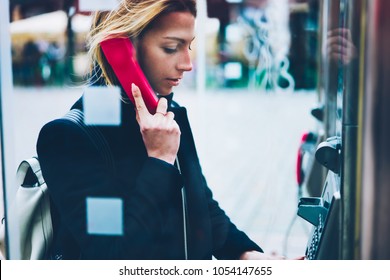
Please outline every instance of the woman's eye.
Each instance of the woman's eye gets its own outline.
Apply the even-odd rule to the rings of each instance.
[[[164,47],[163,50],[168,54],[172,54],[176,52],[178,50],[175,48],[168,48]]]

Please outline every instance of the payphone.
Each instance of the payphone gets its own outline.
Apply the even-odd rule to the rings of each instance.
[[[322,193],[320,197],[304,197],[299,200],[298,207],[298,215],[313,225],[306,249],[306,258],[311,260],[318,259],[339,259],[340,245],[340,236],[341,229],[340,225],[341,219],[341,203],[339,170],[341,145],[339,137],[332,137],[319,144],[315,154],[317,161],[329,169],[323,188]]]

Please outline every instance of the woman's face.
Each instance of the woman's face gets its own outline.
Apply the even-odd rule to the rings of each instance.
[[[137,58],[141,67],[154,90],[161,95],[167,95],[171,93],[174,86],[178,86],[183,77],[184,71],[192,71],[192,64],[190,56],[191,44],[194,38],[194,32],[195,18],[190,12],[174,12],[163,16],[156,21],[151,29],[146,32],[140,39],[137,44]]]

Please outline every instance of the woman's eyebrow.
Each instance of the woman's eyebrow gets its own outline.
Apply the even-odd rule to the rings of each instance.
[[[162,38],[165,39],[173,40],[177,41],[181,43],[185,43],[186,41],[185,39],[177,37],[171,36],[167,36]],[[191,40],[191,43],[195,38],[194,36]]]

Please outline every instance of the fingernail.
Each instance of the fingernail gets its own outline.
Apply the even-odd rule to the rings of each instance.
[[[131,86],[132,87],[132,91],[137,89],[138,88],[133,82]]]

